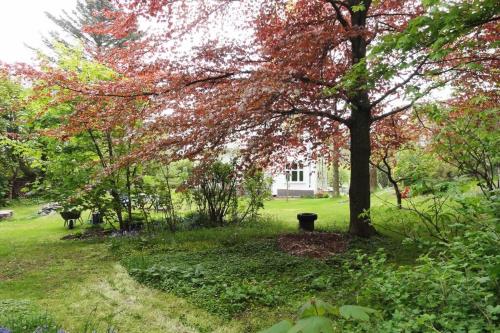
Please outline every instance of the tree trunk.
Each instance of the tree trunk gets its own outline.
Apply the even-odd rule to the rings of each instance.
[[[377,170],[375,167],[370,167],[370,192],[372,192],[372,193],[376,191],[378,187]]]
[[[114,202],[113,207],[118,219],[119,227],[121,231],[128,230],[128,228],[124,221],[122,213],[122,204],[120,196],[117,190],[113,188],[110,192]]]
[[[132,212],[131,191],[131,181],[130,176],[131,178],[130,166],[127,166],[126,169],[126,179],[127,197],[128,195],[127,202],[128,224],[129,225],[131,225],[133,222]]]
[[[349,103],[351,107],[351,115],[348,126],[350,130],[351,176],[349,193],[350,207],[350,221],[349,232],[354,235],[364,237],[369,237],[377,233],[371,223],[369,214],[370,204],[370,161],[371,147],[370,136],[371,114],[371,105],[367,85],[367,72],[366,63],[361,62],[365,59],[367,52],[367,44],[366,37],[362,34],[357,34],[350,39],[351,47],[352,65],[360,67],[360,74],[355,77],[356,81],[353,86],[359,88],[354,88],[349,94]],[[364,10],[356,11],[351,14],[351,26],[363,30],[366,26],[366,18],[371,2],[370,0],[366,0],[362,2],[365,6]]]
[[[402,209],[402,194],[399,188],[398,181],[397,181],[392,177],[392,173],[390,168],[388,166],[388,172],[386,173],[388,177],[389,182],[391,183],[394,189],[396,196],[397,201],[397,205],[399,209]],[[386,166],[388,165],[386,162]]]
[[[332,192],[333,197],[339,197],[340,195],[340,184],[339,165],[339,161],[337,152],[335,152],[332,165],[333,169],[333,182],[332,186],[333,190],[333,194]]]
[[[397,183],[396,182],[393,186],[396,193],[397,201],[397,205],[399,209],[402,209],[402,195],[400,191]]]
[[[13,173],[13,175],[11,178],[10,185],[10,189],[8,197],[9,200],[13,200],[15,196],[16,188],[16,181],[18,173],[18,169],[16,168]]]
[[[351,174],[349,194],[350,210],[350,221],[349,232],[354,235],[364,237],[369,237],[377,233],[371,223],[369,214],[370,204],[370,166],[369,162],[370,158],[370,115],[369,108],[363,109],[353,110],[352,122],[350,128],[350,136],[351,142],[350,146],[351,164]]]

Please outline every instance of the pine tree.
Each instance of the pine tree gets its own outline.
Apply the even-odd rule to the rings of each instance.
[[[49,48],[53,49],[56,44],[60,43],[68,47],[74,43],[69,38],[76,39],[92,49],[98,50],[102,48],[120,47],[127,41],[136,39],[140,36],[136,33],[130,34],[123,38],[117,38],[110,34],[99,34],[86,32],[84,28],[107,23],[111,24],[112,20],[109,16],[105,15],[105,12],[117,12],[117,8],[112,4],[110,0],[78,0],[76,8],[69,13],[63,10],[62,15],[56,16],[50,13],[46,12],[47,17],[59,27],[61,31],[51,31],[48,38],[44,38],[44,42]]]

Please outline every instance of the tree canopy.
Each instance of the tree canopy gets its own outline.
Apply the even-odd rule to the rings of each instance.
[[[194,158],[206,159],[219,155],[229,143],[239,142],[243,165],[256,164],[265,165],[284,156],[283,152],[293,149],[312,157],[328,151],[327,142],[348,136],[351,172],[350,197],[350,229],[353,234],[367,236],[374,234],[367,212],[370,208],[369,167],[372,125],[387,117],[407,111],[433,90],[458,80],[476,80],[485,75],[481,68],[498,66],[498,58],[492,51],[496,46],[498,5],[492,0],[457,1],[422,1],[316,0],[240,2],[203,0],[195,1],[119,1],[121,11],[113,14],[113,24],[98,24],[86,30],[105,36],[123,37],[138,29],[138,20],[148,19],[159,28],[140,39],[127,41],[122,47],[103,50],[94,58],[115,73],[112,80],[84,81],[73,73],[57,67],[28,72],[46,85],[60,87],[66,99],[80,100],[76,129],[99,115],[115,121],[126,121],[139,116],[146,125],[135,133],[141,135],[144,144],[134,157],[148,159],[168,152],[169,159]],[[138,103],[145,106],[140,113],[130,112],[129,106]],[[237,31],[228,36],[227,26]],[[95,107],[104,103],[107,108]]]

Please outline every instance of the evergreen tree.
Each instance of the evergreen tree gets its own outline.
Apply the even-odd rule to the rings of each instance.
[[[44,38],[44,42],[49,48],[53,49],[58,42],[68,47],[73,44],[68,37],[81,41],[84,45],[97,50],[103,48],[120,47],[129,40],[133,40],[139,38],[138,34],[130,34],[123,38],[118,38],[109,34],[98,34],[85,31],[84,27],[94,26],[98,24],[111,24],[112,20],[106,13],[117,12],[117,8],[112,4],[110,0],[78,0],[76,8],[69,13],[63,10],[62,15],[56,16],[50,13],[46,12],[47,17],[59,27],[61,31],[51,31],[48,38]]]

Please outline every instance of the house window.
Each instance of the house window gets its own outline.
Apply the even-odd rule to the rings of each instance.
[[[292,164],[287,164],[286,169],[286,173],[287,181],[292,182],[303,182],[304,180],[304,171],[303,164],[301,163],[290,163]]]

